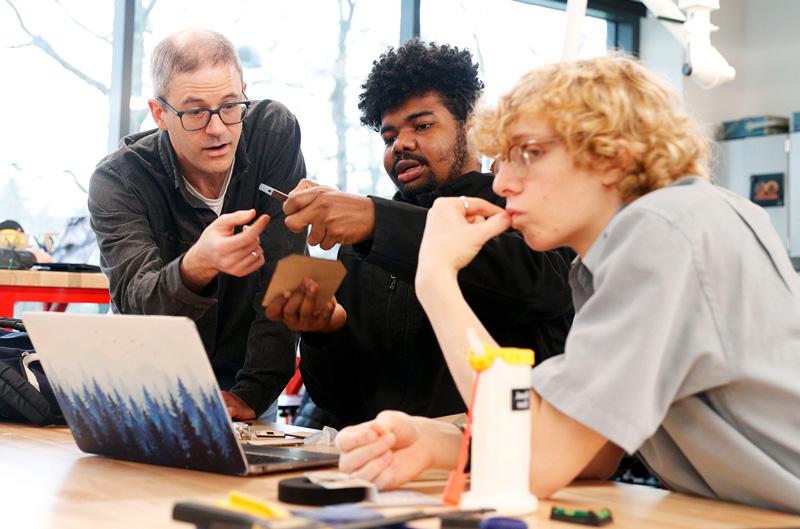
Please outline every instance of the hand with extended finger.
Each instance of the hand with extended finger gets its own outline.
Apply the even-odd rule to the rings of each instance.
[[[354,244],[368,239],[373,236],[375,221],[374,205],[369,198],[342,192],[330,187],[314,184],[304,179],[290,194],[283,206],[283,210],[286,215],[285,224],[292,232],[299,233],[311,226],[307,241],[311,245],[317,245],[326,250],[338,243],[345,244]]]
[[[438,198],[428,213],[419,256],[418,271],[435,273],[439,272],[453,275],[469,264],[488,240],[509,228],[511,220],[504,209],[480,198],[462,197]]]
[[[300,288],[294,291],[287,291],[275,297],[267,307],[265,313],[267,318],[273,321],[283,321],[290,330],[300,332],[333,332],[342,328],[346,322],[347,316],[345,309],[336,302],[335,296],[328,300],[322,308],[316,308],[319,286],[311,278],[304,278],[303,283]]]
[[[181,262],[181,276],[188,288],[198,291],[210,282],[219,272],[240,277],[247,275],[259,269],[265,263],[259,237],[269,222],[268,215],[262,215],[251,224],[247,225],[255,216],[256,212],[251,209],[221,215],[204,230],[198,240],[187,252]],[[240,233],[233,232],[237,226],[244,226]]]
[[[383,411],[374,420],[344,429],[337,435],[336,443],[341,452],[339,463],[340,470],[373,482],[381,489],[390,489],[395,488],[409,481],[433,465],[433,447],[429,446],[429,439],[424,433],[424,421],[422,431],[418,430],[419,419],[397,411]]]

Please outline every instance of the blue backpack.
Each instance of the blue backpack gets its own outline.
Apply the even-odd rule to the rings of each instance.
[[[7,330],[0,328],[0,421],[28,422],[39,425],[64,424],[64,418],[32,344],[20,321],[3,319],[0,323],[0,327],[7,327],[17,330]]]

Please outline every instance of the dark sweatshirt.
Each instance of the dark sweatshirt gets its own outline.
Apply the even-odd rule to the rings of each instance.
[[[307,390],[317,405],[335,415],[342,426],[372,419],[380,410],[393,409],[413,414],[434,417],[464,412],[465,406],[452,379],[429,321],[417,299],[413,286],[420,246],[428,209],[439,196],[479,196],[502,206],[505,201],[491,191],[492,175],[471,172],[431,193],[419,195],[413,204],[398,193],[393,200],[371,197],[375,206],[375,231],[372,239],[353,246],[343,246],[338,255],[349,271],[336,296],[349,315],[345,327],[336,333],[303,333],[301,339],[301,370]],[[459,273],[459,283],[467,302],[500,345],[534,348],[537,362],[563,352],[565,339],[573,316],[571,292],[566,278],[574,253],[567,249],[539,252],[532,251],[518,232],[511,229],[488,242],[470,265]]]
[[[89,206],[92,227],[97,235],[101,253],[101,267],[109,279],[114,312],[126,314],[155,314],[185,316],[195,321],[221,388],[237,394],[259,414],[278,396],[294,371],[295,337],[282,323],[267,321],[260,303],[266,286],[278,259],[292,253],[304,253],[304,234],[291,234],[284,225],[280,204],[257,190],[261,182],[288,193],[306,174],[300,146],[300,130],[295,116],[278,102],[266,100],[253,103],[245,119],[235,158],[234,169],[224,200],[222,214],[253,208],[274,218],[260,237],[266,263],[260,270],[242,278],[220,274],[199,295],[187,289],[180,278],[180,261],[202,232],[217,216],[208,206],[187,191],[167,132],[153,129],[123,138],[120,148],[99,163],[90,181]]]

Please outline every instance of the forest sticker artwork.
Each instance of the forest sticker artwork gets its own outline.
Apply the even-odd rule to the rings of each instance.
[[[227,464],[235,458],[239,449],[229,430],[226,412],[215,399],[215,388],[188,387],[180,378],[175,380],[177,395],[160,392],[158,386],[145,387],[139,392],[128,392],[120,389],[121,384],[108,384],[91,377],[91,383],[80,387],[66,387],[59,385],[61,397],[59,403],[70,425],[77,444],[85,451],[135,461],[148,461],[152,463],[228,473]]]
[[[243,474],[245,463],[203,346],[193,322],[185,318],[134,316],[102,316],[104,325],[96,325],[98,316],[75,314],[56,319],[47,317],[50,332],[41,332],[40,322],[25,320],[37,324],[32,335],[36,347],[49,353],[42,356],[44,367],[65,417],[81,450],[115,458],[229,474]],[[148,333],[141,333],[141,318],[147,318]]]

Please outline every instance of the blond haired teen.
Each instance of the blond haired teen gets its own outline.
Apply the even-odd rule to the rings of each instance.
[[[622,452],[635,453],[673,490],[769,508],[800,512],[800,284],[781,243],[763,210],[707,181],[707,142],[680,108],[674,95],[636,62],[624,58],[606,57],[536,69],[524,76],[496,107],[477,115],[472,134],[483,152],[500,160],[493,190],[508,200],[505,210],[478,199],[439,199],[429,214],[416,277],[417,291],[463,394],[469,385],[464,328],[476,328],[487,342],[494,343],[462,298],[456,276],[486,241],[513,225],[537,251],[568,245],[579,254],[569,275],[577,314],[562,357],[551,358],[532,371],[531,491],[544,498],[579,477],[605,477],[614,469]],[[453,468],[460,434],[453,426],[387,411],[373,421],[344,430],[340,435],[341,467],[391,489],[428,468]]]

